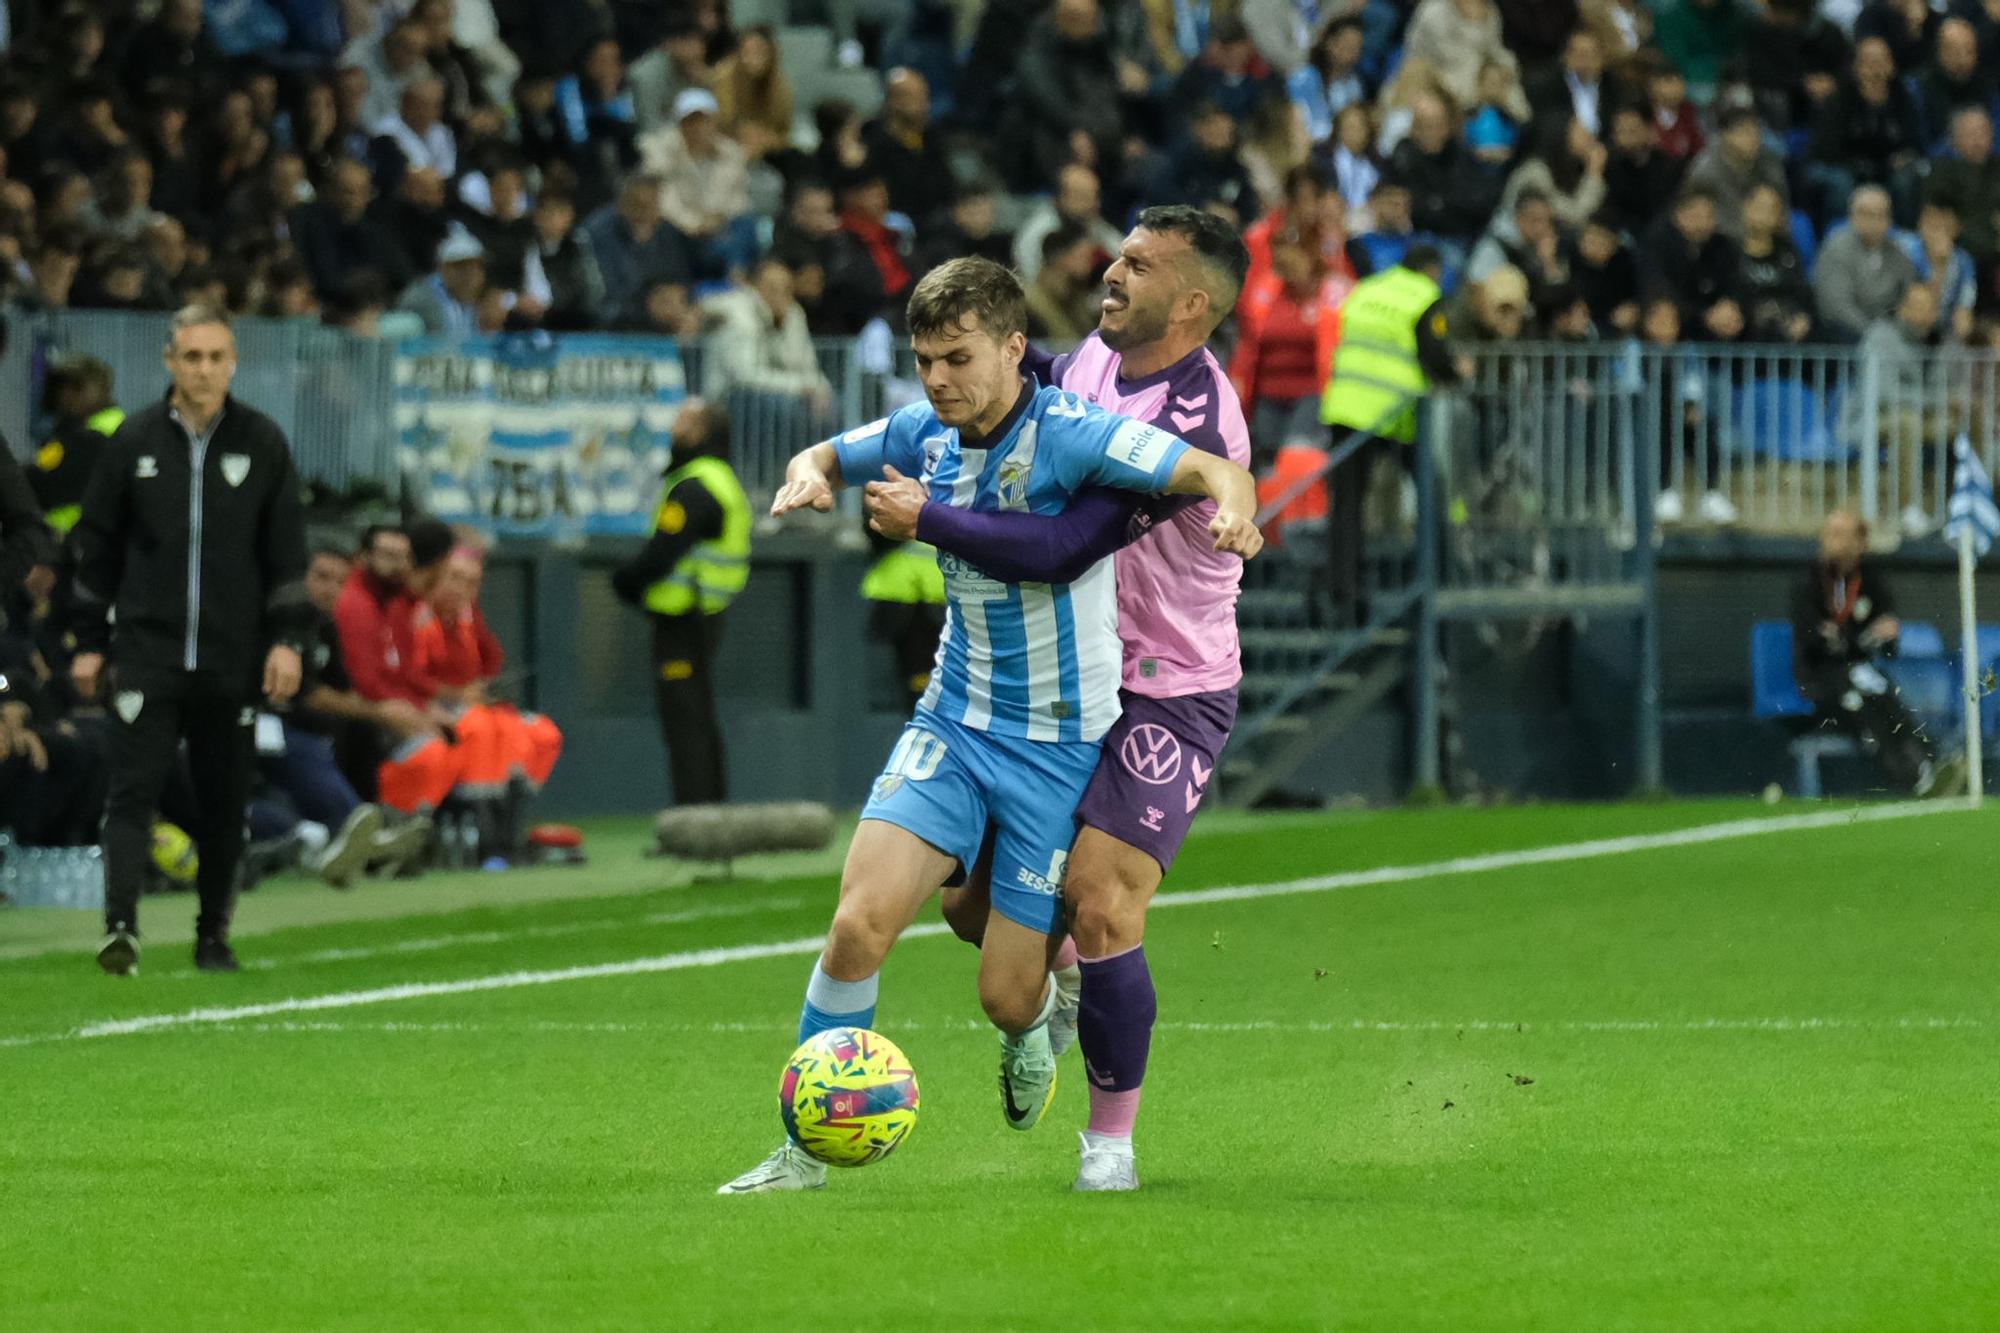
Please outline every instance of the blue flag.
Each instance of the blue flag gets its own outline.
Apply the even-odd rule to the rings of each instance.
[[[1954,446],[1956,475],[1944,535],[1956,546],[1962,532],[1970,531],[1974,552],[1982,558],[2000,535],[2000,509],[1996,507],[1991,481],[1967,436],[1961,434]]]

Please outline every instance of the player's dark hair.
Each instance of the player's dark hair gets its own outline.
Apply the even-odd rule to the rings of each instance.
[[[423,517],[407,523],[403,529],[410,541],[412,567],[421,569],[436,565],[448,557],[457,540],[449,526],[435,518]]]
[[[1220,283],[1220,289],[1208,290],[1217,323],[1232,310],[1250,265],[1248,252],[1236,228],[1213,213],[1187,205],[1161,205],[1142,209],[1136,220],[1136,227],[1157,233],[1174,235],[1184,239],[1203,265],[1211,270]]]
[[[1026,330],[1026,301],[1019,279],[1011,270],[991,260],[975,257],[951,259],[929,272],[915,285],[906,307],[907,324],[913,337],[930,337],[963,332],[966,319],[976,317],[979,329],[999,341]]]

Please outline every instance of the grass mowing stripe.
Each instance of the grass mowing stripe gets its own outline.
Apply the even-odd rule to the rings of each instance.
[[[1851,810],[1732,821],[1657,834],[1628,836],[1278,882],[1161,894],[1153,902],[1155,909],[1337,890],[1612,856],[1780,833],[1815,830],[1970,810],[1968,801],[1903,802]],[[451,981],[415,983],[230,1007],[217,1006],[89,1024],[65,1032],[0,1038],[0,1048],[127,1035],[187,1025],[222,1023],[289,1013],[336,1009],[422,998],[705,967],[815,952],[823,946],[823,935],[785,941],[701,950],[619,962],[540,971],[524,971]],[[947,924],[935,922],[911,926],[902,938],[933,937],[950,933]]]

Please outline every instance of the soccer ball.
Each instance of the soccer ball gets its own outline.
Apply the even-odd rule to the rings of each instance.
[[[866,1165],[887,1156],[905,1139],[916,1120],[919,1103],[918,1081],[906,1057],[896,1045],[872,1030],[837,1027],[817,1034],[796,1049],[785,1067],[779,1091],[780,1112],[788,1133],[808,1154],[828,1165],[847,1167]]]

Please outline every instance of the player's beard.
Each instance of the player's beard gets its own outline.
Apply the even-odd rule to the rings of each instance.
[[[1120,353],[1149,344],[1162,338],[1167,330],[1168,321],[1165,309],[1149,310],[1131,301],[1128,294],[1121,294],[1127,303],[1119,313],[1122,321],[1115,327],[1105,325],[1104,317],[1108,312],[1101,312],[1098,330],[1102,342],[1112,350]]]

